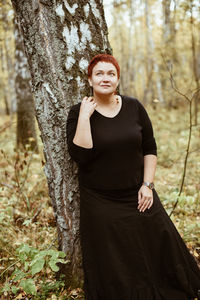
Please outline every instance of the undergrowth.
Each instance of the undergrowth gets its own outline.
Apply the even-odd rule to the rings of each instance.
[[[26,151],[16,150],[15,140],[16,124],[15,120],[10,121],[9,117],[3,116],[0,122],[0,212],[0,265],[1,283],[0,287],[5,299],[82,299],[82,289],[70,290],[66,291],[62,279],[56,279],[56,272],[58,271],[57,262],[64,259],[64,254],[57,251],[56,226],[50,199],[49,199],[46,180],[43,171],[44,160],[42,152],[42,145],[39,141],[39,153],[32,153],[27,146]],[[158,106],[154,111],[151,107],[147,108],[152,121],[158,148],[158,161],[155,182],[157,192],[166,210],[170,213],[179,191],[182,176],[184,159],[187,144],[188,130],[188,112],[185,106],[178,109],[168,109]],[[195,257],[199,262],[200,240],[200,210],[199,206],[200,190],[200,178],[199,174],[200,164],[200,127],[193,127],[191,147],[187,167],[185,185],[172,219],[182,237]]]

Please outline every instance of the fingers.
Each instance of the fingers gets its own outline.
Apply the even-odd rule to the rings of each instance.
[[[150,209],[150,208],[153,204],[153,197],[146,197],[141,194],[143,193],[139,193],[138,196],[138,208],[140,212],[144,212],[146,209]]]
[[[153,199],[151,198],[145,198],[141,205],[139,207],[140,212],[144,212],[145,210],[150,208],[151,207],[153,203]]]
[[[80,112],[81,115],[86,117],[87,118],[89,117],[90,118],[94,111],[97,105],[97,103],[95,102],[93,97],[86,97],[88,96],[84,97],[81,103]]]
[[[87,103],[85,102],[90,102],[90,104],[94,105],[96,108],[97,104],[94,100],[94,98],[90,96],[90,97],[85,96],[82,101],[82,102]]]
[[[88,97],[86,96],[82,99],[85,101],[91,102],[95,100],[94,99],[92,96]]]
[[[140,212],[144,212],[146,209],[150,209],[150,208],[153,204],[153,194],[152,190],[151,190],[147,187],[143,185],[142,185],[138,192],[138,207],[137,207]]]
[[[142,199],[142,193],[143,192],[139,191],[138,196],[138,203],[141,203]]]
[[[94,98],[90,96],[89,98],[88,96],[88,101],[93,102],[94,100]]]

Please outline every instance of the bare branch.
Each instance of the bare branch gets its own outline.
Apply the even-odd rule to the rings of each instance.
[[[174,91],[185,99],[189,102],[189,132],[187,145],[185,158],[184,159],[184,166],[183,171],[182,178],[178,195],[176,201],[173,206],[172,210],[169,215],[171,218],[171,216],[174,212],[177,205],[180,197],[182,193],[185,180],[187,167],[188,157],[190,152],[190,148],[192,132],[192,126],[193,128],[192,121],[192,103],[195,98],[196,93],[200,92],[199,91],[198,89],[194,90],[193,93],[192,97],[190,98],[185,94],[180,91],[176,85],[171,69],[169,67],[166,62],[164,55],[162,53],[162,57],[164,61],[164,62],[169,73],[170,77],[171,84]]]

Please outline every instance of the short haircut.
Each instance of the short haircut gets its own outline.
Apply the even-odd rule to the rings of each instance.
[[[99,62],[106,62],[111,63],[116,67],[117,71],[118,79],[120,76],[120,69],[119,65],[117,61],[112,55],[106,54],[99,54],[95,56],[94,56],[90,62],[88,66],[88,77],[90,78],[92,76],[92,72],[95,65]]]

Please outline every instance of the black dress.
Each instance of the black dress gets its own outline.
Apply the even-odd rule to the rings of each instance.
[[[152,154],[157,155],[151,122],[145,109],[137,99],[122,96],[122,105],[118,114],[112,118],[106,117],[95,110],[90,119],[93,142],[93,149],[88,149],[75,145],[73,141],[80,107],[80,103],[72,107],[69,113],[67,123],[67,131],[68,149],[71,156],[78,164],[78,171],[80,195],[80,233],[83,261],[85,300],[187,300],[195,298],[200,287],[200,271],[196,263],[163,207],[154,188],[153,193],[153,206],[141,213],[137,208],[138,204],[138,191],[143,181],[144,161],[144,155]]]

